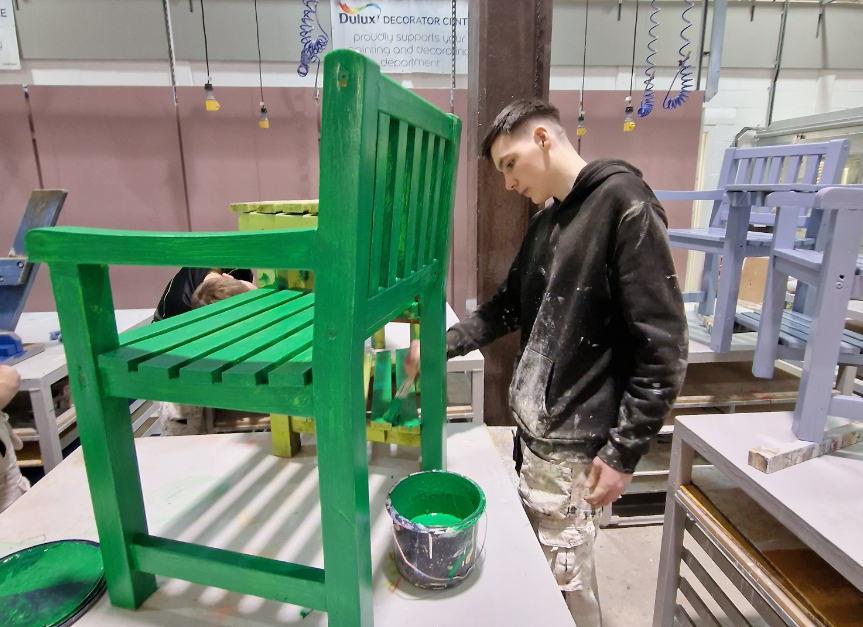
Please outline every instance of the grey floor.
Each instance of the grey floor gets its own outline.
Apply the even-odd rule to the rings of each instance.
[[[651,624],[657,575],[662,526],[658,525],[611,528],[601,530],[598,535],[595,553],[600,599],[603,614],[603,627],[647,627]],[[512,429],[505,427],[490,427],[489,431],[514,484],[517,480],[511,456],[512,446]]]

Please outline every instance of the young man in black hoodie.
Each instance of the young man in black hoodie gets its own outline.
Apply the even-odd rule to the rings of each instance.
[[[510,389],[510,405],[519,430],[516,451],[522,501],[578,627],[598,627],[601,623],[593,556],[598,511],[623,495],[640,457],[648,450],[650,437],[659,431],[682,386],[688,352],[688,334],[682,297],[671,256],[665,212],[637,169],[621,160],[600,160],[585,164],[566,137],[556,107],[540,101],[516,101],[500,113],[483,144],[483,154],[503,173],[506,187],[543,206],[550,197],[555,201],[532,218],[517,256],[496,295],[447,332],[448,358],[464,354],[511,332],[521,331],[520,353]],[[408,365],[412,371],[418,365],[419,343],[413,344]]]

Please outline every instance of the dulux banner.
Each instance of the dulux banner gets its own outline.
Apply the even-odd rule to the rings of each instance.
[[[452,0],[378,0],[374,3],[360,0],[332,0],[331,4],[333,49],[348,48],[376,60],[384,73],[423,73],[450,74],[452,67]],[[456,74],[466,74],[468,70],[468,1],[460,0],[456,4]]]

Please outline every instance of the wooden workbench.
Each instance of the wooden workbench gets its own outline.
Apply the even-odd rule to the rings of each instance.
[[[29,393],[35,421],[35,429],[15,430],[24,442],[39,442],[39,455],[30,460],[19,454],[19,461],[22,466],[43,466],[46,473],[62,462],[62,450],[77,437],[74,406],[57,417],[50,386],[68,374],[64,345],[61,341],[49,339],[49,333],[60,330],[57,312],[24,312],[15,330],[24,343],[44,343],[45,350],[13,365],[21,377],[20,390]],[[153,315],[153,309],[136,309],[132,310],[119,310],[115,312],[118,331],[122,332],[149,323]],[[137,403],[131,410],[143,414],[151,404]]]
[[[471,477],[482,487],[487,499],[487,514],[478,524],[480,542],[488,530],[484,553],[473,575],[459,587],[443,591],[418,590],[400,579],[393,560],[390,518],[385,510],[386,495],[397,480],[419,469],[417,449],[370,444],[370,493],[375,625],[431,627],[466,625],[497,627],[535,625],[554,627],[574,624],[524,512],[518,495],[506,473],[484,425],[448,424],[448,469]],[[152,534],[322,567],[317,465],[313,442],[305,442],[301,454],[289,460],[271,456],[270,434],[253,433],[136,439],[146,511]],[[75,626],[146,626],[175,627],[291,625],[313,626],[326,624],[326,615],[316,611],[303,618],[301,608],[160,577],[158,590],[135,612],[113,608],[104,596]],[[97,539],[80,448],[0,516],[0,556],[43,542],[65,538]]]
[[[723,416],[707,415],[678,417],[675,428],[653,627],[670,627],[675,613],[686,519],[692,512],[681,490],[691,483],[693,455],[697,452],[729,480],[858,590],[863,591],[863,544],[860,540],[863,507],[863,443],[768,475],[750,467],[747,460],[749,451],[756,446],[772,447],[795,439],[791,430],[793,412],[772,412]],[[788,604],[778,603],[764,611],[777,613],[785,621]],[[768,606],[773,605],[770,586],[758,590]],[[845,421],[830,421],[828,428]]]

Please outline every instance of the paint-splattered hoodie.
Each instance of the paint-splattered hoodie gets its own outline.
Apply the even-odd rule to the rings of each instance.
[[[637,169],[620,160],[597,160],[583,168],[569,194],[537,214],[530,222],[519,252],[497,294],[447,333],[448,357],[464,354],[515,330],[521,330],[520,352],[510,390],[510,404],[526,445],[537,455],[549,460],[590,461],[596,455],[617,470],[631,473],[640,457],[648,451],[650,436],[659,431],[682,386],[688,353],[688,334],[682,298],[669,247],[665,212]]]

